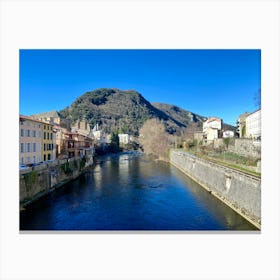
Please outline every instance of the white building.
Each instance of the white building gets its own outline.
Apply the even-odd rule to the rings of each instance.
[[[259,139],[261,138],[261,109],[255,111],[247,116],[246,119],[246,138]]]
[[[130,138],[129,134],[118,134],[119,138],[119,143],[122,144],[128,144],[130,142]]]
[[[222,125],[222,120],[219,118],[213,117],[209,117],[203,124],[203,131],[204,139],[209,140],[211,140],[210,141],[218,138],[219,136],[219,132],[221,131]]]
[[[227,130],[223,132],[223,138],[233,138],[234,136],[234,131],[228,130]]]

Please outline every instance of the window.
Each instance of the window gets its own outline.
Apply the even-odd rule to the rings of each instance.
[[[33,143],[33,152],[36,152],[36,143]]]
[[[27,143],[27,152],[30,152],[30,143]]]
[[[50,133],[50,138],[52,141],[53,137],[53,133]]]
[[[44,139],[46,139],[46,132],[44,132]]]
[[[49,141],[49,131],[47,134],[47,138]]]
[[[44,151],[46,151],[46,144],[44,144]]]
[[[30,130],[28,128],[27,133],[27,137],[30,137]]]
[[[33,133],[33,137],[36,137],[36,131],[34,129]]]
[[[44,131],[46,129],[46,125],[44,125]]]
[[[27,157],[27,161],[29,164],[30,160],[30,157]]]
[[[20,146],[20,152],[23,153],[24,153],[24,143],[21,143]]]
[[[41,131],[38,131],[38,137],[41,138]]]
[[[23,125],[25,123],[22,121],[20,121],[20,125]]]
[[[39,123],[38,128],[41,128],[41,125]]]
[[[46,155],[44,155],[44,161],[46,161]]]
[[[24,129],[21,129],[21,135],[20,133],[21,137],[24,137]]]
[[[21,164],[24,164],[24,158],[22,156],[21,160]]]
[[[36,157],[34,155],[33,157],[33,163],[37,162],[36,161]]]
[[[51,158],[51,154],[48,154],[48,160],[52,159]]]

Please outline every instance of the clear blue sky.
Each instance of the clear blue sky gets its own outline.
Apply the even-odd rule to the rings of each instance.
[[[247,111],[252,112],[257,108],[253,97],[261,88],[261,50],[255,50],[20,50],[20,113],[26,115],[49,111],[62,109],[69,105],[78,97],[84,93],[101,87],[108,88],[133,89],[139,92],[150,102],[160,102],[173,104],[206,117],[215,116],[222,118],[225,122],[234,125],[239,114]]]

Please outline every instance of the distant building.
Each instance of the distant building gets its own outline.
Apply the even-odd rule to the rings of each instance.
[[[92,155],[94,154],[94,150],[93,139],[87,136],[78,133],[72,132],[67,132],[63,134],[63,140],[64,152],[69,158],[76,157],[81,157],[85,156]]]
[[[42,161],[42,128],[44,123],[26,116],[20,115],[19,118],[19,162],[23,165],[33,163],[37,163]]]
[[[246,136],[246,119],[249,114],[250,113],[246,112],[245,113],[240,115],[238,118],[237,125],[237,129],[236,131],[240,139],[241,138],[242,138]]]
[[[257,140],[261,139],[261,109],[260,109],[253,112],[246,117],[246,138],[259,139]]]
[[[234,131],[228,130],[224,131],[223,130],[223,134],[222,137],[225,138],[233,138],[235,134]]]
[[[130,135],[128,134],[118,134],[119,138],[119,143],[122,144],[126,144],[130,143]]]
[[[46,112],[38,114],[31,115],[31,119],[32,118],[43,121],[44,122],[49,123],[53,125],[57,125],[65,128],[70,130],[70,121],[63,118],[59,112],[55,111],[49,111],[51,112]]]
[[[204,122],[203,123],[203,135],[204,139],[208,141],[212,141],[215,139],[219,138],[221,134],[222,124],[222,119],[215,117],[210,117]]]
[[[78,132],[79,134],[88,135],[89,135],[91,131],[90,127],[88,123],[84,118],[83,120],[79,120],[71,127],[71,131],[74,132]]]

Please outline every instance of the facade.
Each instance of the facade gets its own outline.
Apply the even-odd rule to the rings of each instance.
[[[245,113],[240,115],[238,118],[237,125],[237,129],[236,131],[239,136],[239,138],[244,138],[246,134],[246,119],[249,114],[250,113],[246,112]]]
[[[221,132],[222,126],[222,121],[220,118],[214,117],[210,117],[204,122],[203,123],[203,135],[204,139],[208,141],[212,141],[215,139],[219,138]]]
[[[82,157],[88,155],[93,155],[94,153],[93,139],[92,138],[78,133],[72,132],[67,132],[63,134],[63,144],[65,151],[64,153],[66,154],[68,158],[77,157]]]
[[[42,140],[43,122],[36,120],[26,116],[20,115],[19,118],[19,161],[22,165],[34,163],[38,163],[42,161]]]
[[[71,131],[73,132],[77,132],[84,135],[88,135],[92,132],[91,131],[90,127],[88,123],[84,118],[82,121],[78,121],[71,127]]]
[[[70,129],[70,121],[64,118],[56,111],[52,111],[43,113],[39,114],[36,114],[31,116],[32,118],[40,120],[44,122],[63,127],[67,129]]]
[[[128,134],[118,134],[119,138],[119,143],[122,144],[128,144],[130,141],[130,135]]]
[[[262,139],[261,138],[261,111],[260,109],[256,111],[255,111],[247,116],[246,119],[246,138],[250,138],[258,140]]]
[[[56,159],[56,155],[55,150],[56,146],[55,145],[55,134],[53,130],[53,125],[49,123],[43,123],[42,140],[42,159],[43,161],[52,160]]]
[[[234,136],[234,131],[228,130],[227,130],[223,132],[223,136],[221,137],[226,138],[233,138]]]

